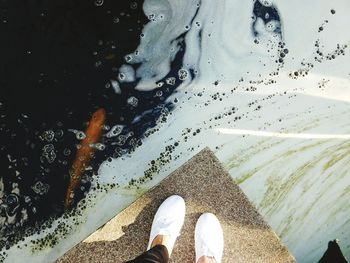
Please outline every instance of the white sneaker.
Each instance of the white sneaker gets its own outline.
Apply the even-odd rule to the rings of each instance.
[[[170,237],[169,245],[168,249],[170,254],[174,246],[176,239],[180,235],[180,231],[184,222],[185,216],[185,202],[183,198],[177,195],[172,195],[165,200],[160,206],[157,211],[154,217],[151,230],[149,242],[147,250],[149,250],[153,241],[157,235],[166,235]]]
[[[224,241],[223,232],[221,225],[219,221],[215,215],[211,213],[205,213],[200,216],[197,222],[195,230],[195,244],[196,262],[203,256],[214,257],[217,263],[221,263],[224,245]]]

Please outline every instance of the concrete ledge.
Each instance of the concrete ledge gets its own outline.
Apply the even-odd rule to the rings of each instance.
[[[223,262],[237,262],[252,263],[257,262],[286,263],[295,261],[286,248],[281,243],[277,236],[265,222],[240,189],[233,181],[229,175],[222,167],[219,161],[209,149],[205,149],[171,174],[158,185],[145,194],[100,229],[93,234],[89,238],[72,249],[56,262],[123,262],[131,259],[142,253],[146,249],[153,217],[158,207],[165,198],[173,194],[178,194],[185,198],[187,209],[187,213],[183,230],[175,246],[172,257],[170,262],[195,262],[194,245],[194,230],[196,221],[202,212],[211,212],[217,215],[224,230],[225,246]]]

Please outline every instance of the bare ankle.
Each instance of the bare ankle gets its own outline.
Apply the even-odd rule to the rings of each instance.
[[[167,248],[169,255],[170,255],[172,251],[170,251],[169,246],[169,236],[165,235],[157,235],[152,242],[151,247],[152,248],[158,245],[163,245]]]
[[[199,258],[197,263],[216,263],[216,261],[214,257],[203,256]]]

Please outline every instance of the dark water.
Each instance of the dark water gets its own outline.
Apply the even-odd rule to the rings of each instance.
[[[1,1],[1,72],[0,84],[1,144],[0,167],[4,185],[4,194],[1,209],[2,216],[7,217],[17,214],[17,228],[21,225],[21,210],[26,209],[28,220],[22,220],[26,225],[63,212],[63,201],[69,179],[68,172],[75,156],[77,140],[74,133],[67,131],[69,129],[85,130],[87,122],[95,110],[102,107],[107,110],[107,121],[106,126],[119,124],[128,126],[122,132],[128,134],[132,129],[134,136],[130,136],[128,140],[140,137],[146,128],[153,125],[162,107],[156,108],[171,91],[164,91],[162,97],[155,97],[153,92],[137,92],[134,88],[137,81],[122,86],[122,94],[116,94],[109,81],[117,78],[119,67],[125,62],[124,55],[136,50],[143,26],[148,20],[143,14],[141,1],[105,1],[100,7],[94,1]],[[92,173],[101,161],[112,154],[112,147],[108,147],[103,151],[99,152],[94,156]],[[143,119],[142,124],[130,124],[136,116],[148,109],[152,110]],[[1,229],[4,234],[11,234],[14,225],[6,222]],[[126,100],[134,95],[139,101],[137,107],[130,106]],[[76,196],[78,200],[83,192],[89,189],[88,181]],[[14,183],[18,185],[20,193],[13,193]],[[129,149],[133,147],[126,142],[120,147]]]
[[[49,217],[61,215],[64,211],[63,202],[69,180],[69,171],[73,161],[79,141],[70,129],[84,131],[93,112],[102,107],[107,111],[106,133],[113,125],[124,125],[123,133],[125,141],[117,142],[115,137],[111,138],[103,137],[104,150],[96,152],[91,164],[92,169],[87,172],[75,196],[76,202],[83,197],[90,187],[89,177],[96,172],[100,163],[110,156],[117,157],[132,150],[142,143],[141,139],[147,128],[155,126],[157,120],[161,117],[165,122],[164,112],[170,112],[175,103],[165,103],[166,98],[175,92],[180,82],[177,72],[182,66],[182,58],[186,48],[184,41],[180,41],[181,48],[172,63],[171,70],[165,78],[176,77],[174,86],[166,84],[152,91],[136,91],[135,87],[139,80],[121,84],[121,93],[116,93],[109,80],[117,80],[119,67],[126,63],[125,55],[134,52],[140,41],[140,35],[143,27],[148,21],[142,10],[142,1],[82,0],[0,0],[0,136],[0,169],[4,187],[0,205],[0,216],[2,220],[0,231],[2,237],[0,247],[6,246],[13,235],[28,226],[37,225]],[[264,23],[274,20],[279,20],[278,11],[273,7],[266,7],[256,1],[251,16],[264,17]],[[251,26],[254,33],[255,22]],[[140,65],[132,64],[135,69]],[[130,103],[130,97],[135,103]],[[192,79],[194,74],[190,71]]]

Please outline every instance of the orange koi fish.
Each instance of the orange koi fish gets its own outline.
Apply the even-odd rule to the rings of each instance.
[[[64,206],[67,210],[71,205],[73,201],[74,196],[74,192],[76,188],[80,183],[82,174],[87,166],[89,165],[91,158],[95,152],[95,148],[90,145],[97,143],[100,139],[102,134],[102,130],[105,122],[106,116],[106,111],[102,108],[101,108],[94,112],[85,133],[86,137],[81,141],[80,147],[78,150],[70,172],[70,180],[65,197]]]

